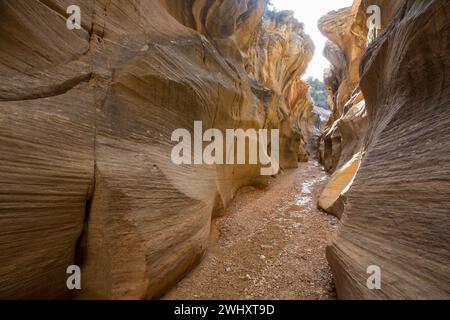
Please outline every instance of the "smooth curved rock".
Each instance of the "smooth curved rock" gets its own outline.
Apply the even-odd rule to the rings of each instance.
[[[247,70],[253,79],[264,86],[266,92],[271,92],[270,109],[277,112],[269,112],[266,122],[267,127],[281,127],[281,167],[286,168],[297,167],[299,160],[307,161],[309,157],[308,151],[316,142],[311,131],[317,121],[317,117],[313,112],[313,104],[309,92],[309,87],[301,78],[313,56],[315,48],[311,38],[304,31],[304,25],[296,20],[292,11],[272,12],[268,11],[265,15],[258,33],[254,34],[255,44],[249,50],[246,65]]]
[[[81,0],[82,30],[66,29],[66,8],[73,3],[67,0],[24,1],[6,0],[0,2],[0,216],[0,298],[51,298],[72,297],[66,287],[66,267],[77,263],[82,269],[82,288],[76,298],[132,299],[157,297],[181,277],[204,253],[207,246],[212,215],[231,200],[238,189],[246,185],[260,185],[267,182],[257,166],[176,166],[170,161],[172,131],[183,128],[193,131],[194,121],[202,121],[204,129],[253,128],[280,128],[283,132],[281,161],[288,167],[297,160],[301,132],[295,124],[301,122],[303,97],[296,84],[311,58],[313,49],[300,24],[285,14],[275,15],[262,22],[266,0],[192,1],[177,0],[135,1]],[[270,52],[266,66],[282,66],[260,78],[256,72],[262,57],[253,58],[254,52]],[[254,34],[265,34],[261,43]]]
[[[366,150],[365,139],[368,128],[368,117],[363,93],[360,88],[360,64],[366,47],[387,27],[400,3],[399,1],[375,1],[354,1],[352,7],[342,9],[331,13],[320,19],[319,26],[322,32],[333,41],[328,41],[323,54],[330,60],[332,66],[325,76],[325,82],[330,93],[330,101],[332,112],[328,126],[322,137],[319,158],[327,170],[333,173],[332,181],[349,179],[347,183],[351,182],[354,176],[350,175],[338,176],[342,173],[342,169],[358,154],[363,154]],[[335,186],[331,185],[324,190],[323,198],[340,200],[331,206],[328,202],[325,207],[319,204],[320,207],[329,213],[335,214],[340,217],[344,208],[344,204],[341,197],[336,198],[333,190],[337,190]],[[372,27],[369,31],[368,20],[368,9],[375,5],[380,8],[381,18],[379,29]],[[329,190],[333,193],[328,195]]]
[[[390,25],[370,46],[363,59],[362,66],[361,88],[365,98],[368,115],[369,126],[365,147],[367,151],[351,189],[346,195],[347,201],[341,227],[333,244],[326,252],[335,276],[338,295],[340,299],[450,299],[450,134],[450,35],[450,3],[444,0],[416,1],[402,1]],[[374,265],[381,268],[381,290],[369,290],[367,268]]]
[[[319,20],[319,28],[325,36],[329,38],[324,51],[324,55],[332,64],[331,69],[325,73],[325,82],[330,93],[330,105],[332,112],[327,129],[323,135],[321,161],[329,172],[333,172],[347,163],[356,154],[364,150],[363,141],[367,131],[367,114],[361,101],[365,99],[359,88],[360,76],[360,62],[368,44],[384,31],[401,3],[401,0],[386,1],[382,0],[377,1],[355,0],[352,7],[344,8],[340,10],[331,12]],[[370,13],[369,9],[374,6],[379,6],[381,17],[379,29],[373,27],[369,30],[368,22]]]
[[[343,166],[333,175],[319,199],[318,204],[319,207],[327,212],[332,214],[339,218],[341,218],[344,211],[345,200],[344,199],[346,194],[352,185],[361,164],[362,154],[356,154],[348,163]]]
[[[359,114],[363,123],[366,117],[365,110],[354,112],[352,116],[347,114],[353,106],[352,100],[358,100],[357,104],[363,99],[362,94],[358,96],[359,76],[359,64],[367,43],[367,25],[360,26],[357,19],[359,11],[364,9],[359,1],[355,1],[352,7],[344,8],[340,10],[331,12],[319,20],[319,27],[322,33],[331,40],[327,42],[324,52],[325,57],[332,63],[332,68],[325,74],[325,83],[329,89],[332,114],[329,120],[329,126],[323,137],[323,154],[321,158],[324,165],[328,171],[333,172],[348,162],[361,149],[359,145],[355,145],[354,138],[364,134],[366,127],[356,128],[356,122],[348,121],[348,117],[354,119],[354,114]],[[358,110],[362,109],[358,105]]]

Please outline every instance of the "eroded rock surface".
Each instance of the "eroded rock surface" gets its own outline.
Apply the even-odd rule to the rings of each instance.
[[[392,20],[370,45],[362,60],[360,86],[365,99],[368,122],[367,134],[364,139],[363,148],[366,152],[355,180],[348,193],[342,223],[336,238],[328,251],[328,258],[334,273],[339,298],[346,299],[448,299],[450,295],[450,131],[450,24],[450,2],[443,0],[417,1],[399,1],[393,6],[393,1],[377,1]],[[378,266],[381,270],[381,290],[368,290],[367,283],[369,266]],[[394,7],[398,9],[389,13]]]
[[[203,254],[207,246],[212,213],[230,201],[241,186],[265,184],[257,166],[175,166],[170,160],[172,132],[180,127],[193,131],[194,120],[203,121],[204,129],[251,128],[281,128],[281,163],[283,167],[295,166],[302,151],[302,123],[308,122],[311,105],[300,78],[313,54],[312,43],[290,13],[271,14],[263,19],[266,5],[265,0],[193,1],[177,0],[139,1],[80,0],[82,30],[66,29],[66,8],[74,3],[65,0],[27,1],[4,0],[0,5],[0,298],[53,298],[68,297],[66,268],[75,263],[82,267],[82,289],[76,298],[136,299],[156,297],[183,275]]]
[[[319,158],[327,170],[333,173],[333,177],[330,181],[330,185],[325,189],[322,199],[336,199],[336,203],[332,205],[327,201],[320,201],[319,206],[326,211],[339,217],[343,214],[346,187],[354,178],[357,172],[353,170],[353,174],[349,174],[348,167],[354,167],[354,159],[364,154],[366,150],[365,139],[368,128],[368,118],[364,96],[360,88],[360,64],[367,47],[388,25],[402,1],[366,1],[356,0],[351,7],[332,12],[320,19],[318,28],[330,39],[325,47],[324,54],[333,66],[325,73],[325,82],[330,93],[330,104],[332,111],[328,126],[322,138]],[[371,24],[370,16],[374,14],[373,7],[379,7],[380,18],[379,25]]]
[[[317,116],[313,112],[313,104],[308,92],[310,87],[301,79],[301,75],[305,72],[314,52],[314,45],[309,36],[304,33],[304,26],[295,19],[292,11],[273,12],[267,11],[260,27],[254,36],[255,44],[251,46],[247,55],[246,66],[251,77],[266,88],[270,88],[269,111],[265,126],[281,128],[281,164],[283,168],[297,167],[298,160],[307,161],[309,157],[308,147],[316,143],[312,135],[311,130],[317,120]]]

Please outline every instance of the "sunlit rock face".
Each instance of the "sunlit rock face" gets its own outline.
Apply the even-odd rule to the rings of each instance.
[[[0,1],[0,199],[0,298],[55,298],[71,296],[66,286],[68,265],[78,264],[82,271],[82,289],[73,297],[80,298],[131,299],[156,297],[183,275],[203,254],[207,246],[212,213],[229,203],[240,186],[265,184],[259,166],[175,166],[171,160],[171,151],[175,144],[170,138],[174,130],[184,128],[193,131],[194,121],[203,121],[203,129],[277,128],[281,130],[281,162],[284,167],[294,166],[301,152],[302,124],[308,122],[310,104],[303,84],[299,79],[312,55],[313,45],[290,13],[272,14],[263,19],[266,5],[265,0],[189,1],[181,0],[135,1],[80,0],[82,30],[67,30],[66,25],[66,10],[71,1],[8,1]]]
[[[357,20],[357,16],[362,4],[356,1],[352,7],[345,8],[332,12],[320,19],[319,26],[322,33],[331,40],[327,42],[324,53],[333,66],[325,75],[325,82],[330,92],[330,102],[332,114],[329,120],[329,129],[325,132],[323,142],[324,146],[321,158],[327,170],[332,171],[345,164],[356,152],[359,146],[347,146],[354,143],[353,137],[360,135],[366,123],[362,123],[359,132],[353,132],[354,127],[354,123],[350,124],[347,118],[347,114],[353,106],[351,99],[361,101],[363,97],[358,89],[359,83],[359,64],[367,43],[367,28],[365,24],[360,25]],[[361,123],[365,117],[365,110],[360,110]]]
[[[296,167],[299,160],[307,161],[309,157],[307,148],[316,143],[311,133],[318,118],[313,112],[313,104],[308,92],[310,87],[301,78],[313,56],[314,50],[314,44],[308,35],[304,31],[304,25],[296,20],[292,11],[272,12],[268,11],[262,20],[262,24],[254,36],[254,42],[246,56],[246,67],[251,77],[264,87],[265,92],[270,95],[270,104],[266,125],[270,127],[281,128],[281,167],[286,168]]]
[[[360,154],[359,159],[363,153],[363,143],[368,124],[364,98],[359,86],[359,67],[361,59],[367,45],[368,28],[364,19],[359,19],[359,13],[366,11],[360,1],[355,1],[352,7],[345,8],[331,12],[319,20],[319,30],[329,38],[324,50],[324,55],[331,63],[331,67],[325,74],[325,82],[330,94],[329,103],[332,111],[327,128],[322,137],[319,158],[326,170],[334,173],[318,202],[319,207],[331,214],[341,217],[345,206],[345,194],[359,167],[355,162],[355,155]]]
[[[327,170],[333,172],[338,168],[346,164],[356,154],[364,148],[363,143],[364,137],[367,130],[367,115],[364,104],[364,97],[359,87],[360,79],[360,62],[368,44],[381,34],[389,23],[402,1],[398,0],[388,1],[381,0],[375,1],[355,0],[352,7],[345,8],[332,12],[320,19],[319,28],[324,35],[329,38],[323,53],[332,65],[325,75],[325,81],[330,93],[330,104],[332,111],[332,116],[330,117],[328,129],[324,135],[322,143],[322,151],[320,158]],[[375,5],[380,9],[380,25],[372,27],[368,24],[369,18],[375,13],[372,9]]]
[[[322,193],[318,201],[318,206],[327,212],[332,214],[339,218],[341,218],[344,211],[344,196],[351,186],[360,166],[363,153],[358,153],[347,163],[336,171],[332,176]]]
[[[392,7],[392,1],[379,1],[382,11],[393,19],[370,45],[362,60],[360,86],[365,99],[368,122],[367,135],[362,146],[366,152],[362,160],[360,168],[348,193],[341,227],[327,254],[335,276],[338,296],[343,299],[409,299],[450,298],[450,292],[450,131],[450,46],[450,2],[443,0],[419,1],[399,1],[393,13],[387,9]],[[369,266],[378,266],[381,271],[381,289],[370,290],[366,284],[370,276],[367,272]]]
[[[353,179],[357,172],[353,170],[353,175],[348,174],[348,170],[344,170],[346,174],[342,177],[338,177],[343,172],[343,168],[354,167],[354,160],[356,155],[363,155],[366,150],[365,139],[368,128],[368,117],[363,93],[360,88],[360,66],[363,55],[369,43],[382,33],[389,23],[402,1],[367,1],[355,0],[351,7],[332,12],[320,19],[319,28],[329,39],[324,50],[324,54],[332,64],[332,68],[325,73],[325,82],[330,93],[330,102],[332,113],[328,126],[322,138],[319,158],[327,170],[334,174],[329,184],[321,198],[336,199],[336,204],[324,207],[324,202],[319,200],[319,206],[326,211],[341,217],[344,208],[346,185]],[[376,13],[372,10],[375,5],[379,8],[380,17],[379,26],[371,26],[369,18]],[[339,183],[334,186],[334,181],[341,181],[347,179],[346,183]],[[332,195],[326,194],[331,191]]]

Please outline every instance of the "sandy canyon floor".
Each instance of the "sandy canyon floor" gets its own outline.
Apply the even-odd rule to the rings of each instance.
[[[223,212],[223,216],[213,220],[211,245],[203,261],[169,292],[162,299],[237,299],[335,299],[335,292],[331,272],[325,257],[325,249],[331,238],[337,229],[339,221],[316,208],[316,198],[329,178],[318,163],[299,163],[299,168],[286,171],[272,181],[268,189],[243,188],[231,205]]]

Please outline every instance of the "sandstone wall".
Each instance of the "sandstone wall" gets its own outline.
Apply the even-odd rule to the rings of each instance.
[[[184,0],[134,1],[76,0],[82,11],[82,29],[70,31],[66,27],[66,8],[75,2],[66,0],[25,1],[4,0],[0,4],[0,298],[57,298],[70,296],[66,288],[66,268],[74,263],[82,266],[82,289],[76,298],[132,299],[156,297],[183,275],[204,254],[208,241],[212,213],[229,202],[241,186],[266,184],[257,166],[175,166],[170,160],[172,131],[179,128],[193,129],[194,120],[202,120],[204,128],[278,128],[282,129],[282,166],[288,167],[296,164],[298,153],[302,153],[300,123],[309,121],[309,103],[299,79],[312,55],[313,45],[291,14],[270,15],[261,23],[266,5],[265,0],[234,0],[220,1]],[[264,74],[256,73],[260,65],[264,65]]]
[[[332,65],[325,75],[325,81],[330,93],[330,106],[333,111],[329,121],[328,130],[324,133],[322,151],[320,157],[327,170],[333,172],[338,168],[344,165],[357,153],[363,149],[364,138],[368,125],[364,97],[359,87],[360,79],[360,63],[367,46],[377,35],[381,34],[390,22],[397,9],[402,1],[398,0],[388,1],[381,0],[377,1],[355,0],[351,7],[332,12],[320,19],[319,28],[324,35],[329,38],[324,51],[325,55]],[[369,30],[367,22],[369,17],[374,13],[367,10],[372,6],[379,6],[381,15],[380,28],[373,28]]]
[[[334,273],[339,297],[343,299],[448,299],[450,295],[450,177],[450,113],[450,79],[449,75],[450,65],[450,3],[444,0],[417,1],[407,0],[394,3],[390,1],[378,1],[383,13],[391,19],[377,39],[372,42],[362,60],[360,87],[365,99],[368,124],[362,147],[365,152],[357,175],[348,193],[341,227],[327,254]],[[381,268],[381,290],[369,290],[366,283],[369,276],[366,269],[373,264]]]
[[[283,168],[296,167],[299,160],[307,161],[309,157],[308,151],[310,147],[317,143],[311,132],[318,118],[313,112],[313,104],[309,92],[309,87],[301,78],[312,58],[315,48],[311,39],[304,31],[304,25],[296,20],[292,11],[273,12],[267,11],[263,19],[262,25],[254,35],[254,42],[246,56],[246,68],[252,78],[264,87],[266,97],[270,94],[269,110],[265,126],[270,127],[281,128],[281,149],[282,159],[281,164]]]
[[[319,20],[319,29],[330,39],[327,43],[323,54],[328,58],[332,65],[325,75],[325,82],[330,93],[330,104],[332,111],[328,126],[322,138],[319,158],[327,170],[334,174],[332,178],[319,201],[319,206],[326,211],[340,217],[344,209],[345,193],[355,176],[361,159],[366,150],[365,139],[368,128],[368,119],[365,99],[360,87],[360,64],[368,44],[381,34],[391,21],[401,1],[367,1],[355,0],[352,6],[328,14]],[[372,13],[370,7],[374,5],[380,7],[380,25],[369,29],[368,20]]]

